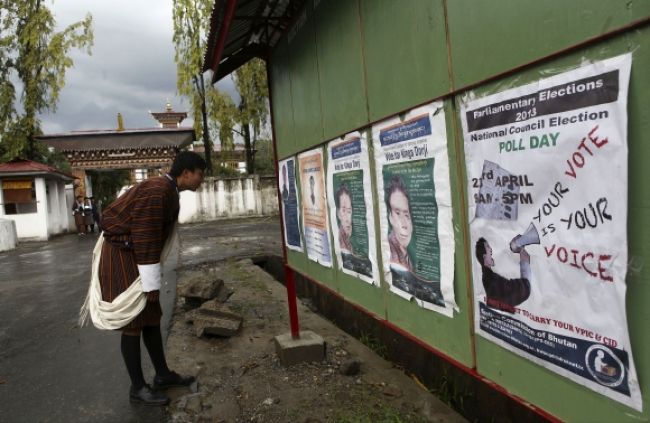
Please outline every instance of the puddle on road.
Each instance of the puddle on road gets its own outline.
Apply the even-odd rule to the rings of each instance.
[[[38,251],[26,253],[23,253],[19,254],[20,259],[21,258],[26,257],[31,257],[37,255],[43,255],[47,257],[51,257],[52,253],[52,251],[50,250],[46,250],[42,251]]]
[[[194,255],[202,252],[212,247],[197,245],[192,245],[183,249],[182,254],[185,255],[189,254]]]

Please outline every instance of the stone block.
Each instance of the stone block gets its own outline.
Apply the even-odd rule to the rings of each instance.
[[[223,280],[215,277],[211,272],[193,272],[179,280],[179,295],[185,298],[186,304],[191,306],[198,307],[204,302],[217,297],[223,285]]]
[[[186,313],[186,321],[193,323],[196,335],[199,337],[206,335],[229,337],[238,333],[241,327],[242,317],[234,313],[210,308],[200,308]]]
[[[325,343],[322,337],[311,331],[300,331],[300,337],[297,339],[293,339],[290,332],[274,337],[275,343],[276,351],[281,363],[285,366],[289,366],[305,362],[315,362],[324,360],[325,356]]]

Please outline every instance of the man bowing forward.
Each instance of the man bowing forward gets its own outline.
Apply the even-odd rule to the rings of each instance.
[[[179,213],[179,192],[185,190],[195,191],[203,181],[206,164],[203,158],[194,152],[185,151],[178,154],[168,174],[148,179],[134,186],[105,209],[102,218],[104,237],[97,274],[103,301],[112,303],[121,294],[127,292],[139,275],[141,282],[141,291],[133,293],[133,299],[145,303],[143,309],[134,316],[129,316],[125,325],[119,328],[122,332],[121,341],[121,351],[131,382],[130,401],[147,405],[166,405],[170,400],[162,390],[174,386],[189,386],[194,380],[194,376],[182,376],[168,369],[163,346],[160,325],[162,312],[159,300],[161,284],[161,257],[165,243],[171,235]],[[141,335],[156,371],[152,386],[145,383],[141,364],[140,339]]]

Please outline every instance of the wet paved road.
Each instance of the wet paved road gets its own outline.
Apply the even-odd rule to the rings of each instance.
[[[180,262],[185,266],[190,266],[194,264],[209,261],[216,261],[232,257],[239,257],[237,258],[276,255],[281,254],[281,234],[279,216],[272,217],[233,219],[182,225],[179,230],[181,247]]]
[[[78,312],[87,291],[90,274],[90,259],[96,236],[65,235],[44,243],[22,243],[16,250],[0,253],[0,422],[159,422],[165,417],[162,409],[131,405],[128,401],[129,380],[121,359],[118,332],[100,331],[91,326],[80,329],[76,326]],[[178,248],[171,252],[165,267],[162,299],[164,315],[168,324],[175,285]],[[146,377],[150,380],[154,375],[146,353],[143,360]]]

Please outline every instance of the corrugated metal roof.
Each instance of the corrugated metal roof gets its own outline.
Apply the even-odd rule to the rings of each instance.
[[[76,151],[113,150],[131,149],[142,149],[172,147],[181,148],[190,144],[195,138],[194,130],[190,128],[151,128],[149,129],[142,129],[118,131],[117,130],[72,132],[59,134],[50,134],[37,137],[37,139],[59,151],[65,152]]]
[[[212,13],[210,30],[206,52],[204,58],[203,71],[213,70],[213,83],[224,77],[255,57],[265,58],[268,53],[287,29],[299,10],[303,7],[305,0],[216,0]],[[228,5],[235,1],[233,17],[230,21],[226,21]],[[225,37],[222,50],[218,51],[220,37]],[[227,33],[223,34],[223,29],[227,27]]]

